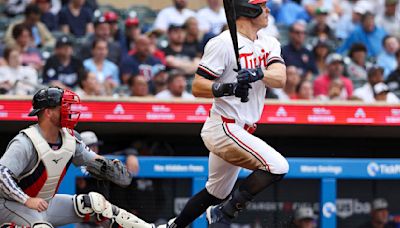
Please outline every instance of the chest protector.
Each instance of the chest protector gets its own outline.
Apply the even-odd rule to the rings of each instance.
[[[38,160],[33,169],[18,179],[18,185],[23,189],[25,193],[31,197],[40,197],[47,201],[49,201],[55,194],[71,162],[76,150],[76,139],[69,134],[67,130],[63,128],[60,132],[62,137],[62,144],[61,148],[57,150],[53,150],[45,139],[41,135],[36,127],[30,127],[21,131],[28,136],[37,151]]]

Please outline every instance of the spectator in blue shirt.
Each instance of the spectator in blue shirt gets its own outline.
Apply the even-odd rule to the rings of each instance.
[[[384,78],[387,79],[388,75],[393,71],[396,69],[397,65],[395,54],[399,49],[399,42],[397,38],[389,35],[384,38],[382,43],[384,47],[384,50],[378,55],[377,60],[377,65],[381,66],[384,70]]]
[[[92,72],[96,75],[97,81],[102,84],[103,84],[106,89],[106,94],[112,94],[112,90],[119,85],[119,71],[117,66],[112,62],[106,59],[109,51],[108,49],[108,45],[107,41],[99,39],[94,41],[92,47],[92,58],[87,59],[83,62],[84,66],[87,71]]]
[[[51,7],[51,0],[36,0],[36,2],[40,10],[41,14],[41,19],[40,17],[41,22],[45,24],[48,30],[53,31],[58,30],[58,19],[56,15],[55,15],[50,11]]]
[[[92,13],[89,9],[82,6],[85,4],[85,0],[71,0],[69,4],[61,9],[59,16],[59,24],[62,32],[68,34],[72,34],[77,37],[81,37],[87,34],[93,33]]]
[[[382,43],[383,38],[386,36],[386,32],[382,28],[375,26],[374,16],[372,13],[368,12],[362,16],[361,25],[356,27],[354,31],[350,35],[344,42],[340,48],[339,46],[338,52],[343,54],[348,51],[352,44],[357,43],[364,43],[367,48],[367,53],[369,57],[376,57],[383,50]]]
[[[154,68],[155,68],[162,64],[160,60],[153,56],[150,51],[150,41],[147,36],[141,35],[136,40],[136,45],[135,50],[136,50],[133,54],[128,56],[123,59],[120,70],[121,70],[122,80],[123,84],[127,84],[130,77],[137,75],[142,75],[146,78],[147,82],[151,81],[154,75]]]
[[[318,70],[316,66],[313,54],[309,50],[304,47],[304,43],[306,38],[306,25],[303,21],[299,21],[294,23],[289,30],[289,34],[290,40],[288,44],[282,48],[282,54],[286,64],[296,66],[301,71],[301,75],[310,80],[313,76],[318,74]]]
[[[366,13],[366,11],[359,3],[357,6],[356,4],[352,10],[352,14],[350,15],[344,15],[340,17],[336,25],[335,34],[336,38],[341,39],[339,40],[344,40],[349,37],[349,36],[354,30],[361,22],[362,15]]]
[[[276,15],[274,15],[276,20],[276,24],[280,24],[288,26],[290,26],[295,22],[299,20],[303,20],[308,21],[310,18],[308,14],[304,8],[302,6],[295,2],[291,0],[283,0],[282,4],[281,6],[277,8]]]

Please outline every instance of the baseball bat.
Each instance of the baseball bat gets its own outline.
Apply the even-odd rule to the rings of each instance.
[[[236,13],[234,5],[234,0],[223,0],[224,8],[228,25],[232,41],[236,59],[237,66],[237,70],[238,72],[241,68],[238,46],[237,30],[236,21]],[[242,97],[240,102],[246,102],[249,100],[248,97]]]

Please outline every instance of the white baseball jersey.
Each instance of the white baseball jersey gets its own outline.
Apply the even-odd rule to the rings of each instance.
[[[218,36],[210,40],[207,44],[197,72],[201,76],[214,80],[221,83],[230,83],[237,82],[237,73],[233,70],[238,68],[237,67],[232,41],[229,31],[225,31]],[[238,97],[232,96],[226,96],[214,99],[212,111],[220,115],[248,124],[256,123],[260,118],[263,110],[266,91],[265,84],[261,81],[251,83],[252,88],[249,92],[249,101],[243,104]],[[273,63],[277,62],[284,63],[281,53],[281,48],[278,40],[269,36],[258,36],[254,42],[238,32],[238,43],[241,67],[244,68],[255,68],[261,66],[264,70]]]

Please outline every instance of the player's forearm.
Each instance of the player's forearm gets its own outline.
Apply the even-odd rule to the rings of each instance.
[[[215,97],[213,96],[212,87],[213,81],[207,79],[197,74],[196,73],[195,78],[192,84],[192,92],[195,97],[211,98]]]
[[[264,75],[264,78],[262,79],[265,85],[272,88],[282,88],[285,86],[286,82],[286,67],[284,64],[276,63],[277,64],[273,64],[263,71]]]
[[[25,193],[23,191],[17,184],[12,177],[12,172],[6,167],[2,165],[0,165],[0,190],[6,195],[10,198],[14,200],[23,204],[28,200],[29,196]]]

